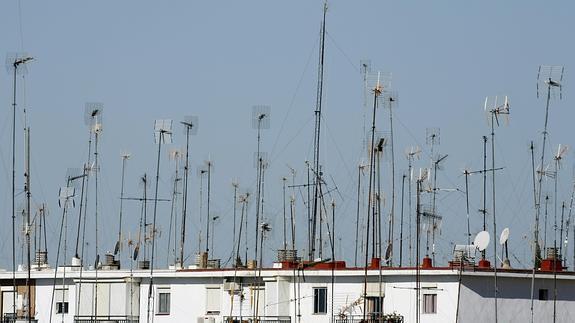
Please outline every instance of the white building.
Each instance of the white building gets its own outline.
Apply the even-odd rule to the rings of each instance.
[[[279,322],[335,322],[342,323],[361,322],[363,318],[365,269],[361,268],[340,268],[332,270],[329,263],[304,269],[294,269],[278,263],[272,268],[257,270],[212,269],[154,270],[152,290],[149,308],[148,297],[150,285],[150,270],[81,270],[71,267],[59,268],[56,277],[53,268],[31,272],[31,311],[38,322],[232,322],[256,322]],[[404,322],[415,322],[418,309],[421,323],[472,322],[495,322],[494,272],[490,270],[447,268],[420,269],[420,289],[416,288],[416,270],[412,268],[381,268],[372,267],[367,270],[366,306],[368,322],[402,322],[369,319],[377,316],[377,311],[402,317]],[[575,322],[575,272],[544,273],[538,271],[534,281],[534,322],[553,321],[554,304],[557,322]],[[497,278],[498,290],[498,322],[531,322],[531,270],[498,270]],[[9,322],[14,309],[12,272],[2,271],[0,275],[3,322]],[[23,316],[26,272],[16,272],[18,314]],[[417,290],[421,292],[417,310]],[[554,285],[558,288],[555,301]]]

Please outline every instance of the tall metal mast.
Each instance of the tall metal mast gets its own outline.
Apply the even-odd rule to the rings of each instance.
[[[181,268],[184,268],[185,259],[184,256],[185,243],[186,225],[187,210],[188,200],[188,191],[189,169],[189,147],[190,135],[194,135],[197,134],[198,128],[198,122],[197,117],[186,117],[182,123],[185,127],[186,139],[186,152],[184,170],[184,180],[183,197],[182,201],[183,205],[182,210],[182,223],[181,227],[180,250],[180,257],[179,259]]]
[[[15,197],[15,182],[16,178],[15,171],[16,137],[16,111],[17,103],[16,99],[17,95],[17,81],[16,81],[18,73],[26,73],[25,63],[34,59],[24,53],[10,54],[7,59],[7,66],[13,73],[13,100],[12,105],[13,109],[12,120],[12,269],[13,291],[13,313],[15,317],[17,315],[16,306],[16,280],[15,276],[16,268],[16,229],[15,218],[16,214]]]
[[[157,210],[159,179],[160,157],[162,143],[171,143],[172,139],[172,120],[165,119],[156,120],[154,126],[154,134],[155,140],[158,145],[158,149],[156,169],[156,176],[154,202],[153,218],[151,234],[152,236],[152,244],[150,268],[150,280],[148,290],[147,319],[148,323],[152,320],[151,313],[151,304],[153,289],[153,275],[155,255],[155,250]]]
[[[327,0],[325,0],[323,8],[323,17],[321,27],[320,45],[318,73],[318,81],[316,99],[316,107],[314,112],[315,116],[314,156],[313,162],[315,173],[313,184],[314,188],[313,197],[311,246],[309,256],[309,260],[312,261],[315,256],[315,250],[317,222],[319,203],[318,203],[321,181],[319,169],[320,161],[320,143],[321,121],[323,90],[325,47],[326,21],[327,5]]]

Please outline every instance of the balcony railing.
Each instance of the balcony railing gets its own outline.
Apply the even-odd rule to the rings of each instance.
[[[241,316],[243,317],[235,316],[230,317],[224,317],[223,323],[291,323],[291,317],[287,316],[261,316],[257,319],[253,317],[247,316]]]
[[[139,323],[139,318],[136,316],[74,316],[74,323],[99,323],[103,322],[110,323]]]
[[[404,321],[403,316],[396,314],[374,314],[368,314],[364,320],[363,315],[349,315],[344,317],[340,316],[334,316],[334,323],[403,323]]]
[[[23,322],[27,322],[27,319],[23,317],[18,318],[14,315],[11,313],[7,313],[9,314],[6,314],[2,317],[0,322],[3,323],[10,323]],[[32,318],[31,321],[32,323],[36,323],[39,321],[36,319]]]

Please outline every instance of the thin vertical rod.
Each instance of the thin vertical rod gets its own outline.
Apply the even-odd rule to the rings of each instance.
[[[98,234],[98,202],[99,204],[98,195],[99,179],[98,172],[99,174],[98,149],[98,144],[99,140],[98,129],[94,129],[94,139],[95,137],[94,146],[94,157],[95,179],[95,255],[96,259],[95,268],[95,280],[96,282],[94,286],[95,291],[94,294],[94,315],[98,316],[97,315],[98,311],[98,277],[99,257]]]
[[[233,206],[233,232],[232,239],[235,240],[236,236],[236,225],[237,219],[236,221],[237,215],[237,185],[235,184],[233,185],[234,189]],[[239,246],[239,241],[238,244]],[[234,260],[235,262],[235,257]]]
[[[320,141],[321,121],[321,117],[323,93],[324,69],[325,47],[326,24],[327,0],[325,0],[323,8],[323,17],[321,27],[321,31],[320,50],[319,57],[318,78],[317,95],[316,99],[315,122],[314,151],[314,174],[315,172],[314,181],[314,196],[312,224],[311,255],[310,262],[315,254],[315,238],[319,203],[318,205],[320,178],[319,166],[320,162]]]
[[[181,268],[184,268],[184,251],[185,245],[186,223],[187,212],[188,192],[189,165],[189,146],[190,126],[185,124],[186,128],[186,152],[184,172],[184,182],[183,195],[182,204],[183,202],[182,219],[181,235],[180,246],[180,264]]]
[[[395,99],[390,98],[389,106],[390,114],[390,126],[391,164],[391,199],[390,222],[390,230],[391,234],[389,246],[393,246],[394,236],[395,214],[395,163],[394,146],[393,117],[393,113],[392,100]],[[389,261],[390,266],[394,265],[393,264],[393,247],[391,247],[391,251]]]
[[[421,286],[420,277],[420,268],[419,261],[420,263],[421,225],[421,206],[420,197],[421,191],[422,179],[418,179],[416,187],[416,289],[416,323],[420,323],[420,284]]]
[[[27,322],[31,323],[31,302],[32,304],[31,295],[31,272],[30,264],[31,266],[30,243],[30,222],[31,200],[31,192],[30,181],[31,177],[30,170],[30,127],[26,127],[26,171],[25,175],[26,179],[26,220],[25,231],[26,235],[27,255],[27,268],[26,287],[27,291],[26,316]]]
[[[359,230],[360,210],[361,200],[360,196],[361,184],[361,177],[362,165],[358,165],[358,175],[357,196],[357,201],[356,220],[355,245],[355,249],[354,264],[356,268],[358,265],[358,251],[359,247],[358,244]]]
[[[12,269],[13,291],[12,296],[13,304],[12,306],[14,315],[17,316],[16,303],[16,279],[15,275],[16,269],[16,231],[15,216],[16,212],[15,207],[15,173],[16,133],[16,109],[17,83],[16,79],[18,64],[17,60],[13,64],[13,94],[12,137],[12,206]]]
[[[465,185],[466,203],[466,207],[467,227],[467,245],[471,245],[470,221],[469,206],[469,189],[468,178],[470,174],[468,170],[465,170],[464,174],[465,176]]]
[[[265,115],[259,115],[257,122],[257,174],[256,178],[257,182],[256,193],[256,206],[255,237],[254,260],[257,261],[258,246],[259,224],[260,213],[261,193],[262,157],[260,154],[261,136],[261,124],[262,120]]]
[[[367,309],[367,282],[368,260],[369,251],[370,225],[370,208],[372,204],[372,191],[374,179],[373,171],[375,162],[374,146],[375,134],[376,117],[376,113],[378,98],[380,91],[379,87],[374,88],[374,98],[372,120],[371,140],[370,147],[370,165],[369,178],[368,195],[367,218],[366,234],[365,255],[364,280],[363,303],[363,320],[366,321]]]
[[[119,255],[120,258],[121,256],[121,245],[122,223],[123,209],[124,191],[124,187],[125,171],[126,161],[128,157],[129,156],[125,155],[123,156],[122,157],[122,167],[121,184],[120,201],[119,220],[118,241],[118,247],[117,251]]]
[[[409,154],[408,161],[408,171],[409,175],[408,186],[408,229],[409,227],[408,234],[408,240],[409,262],[409,266],[413,265],[412,242],[413,239],[412,234],[413,230],[412,225],[412,171],[413,173],[412,164],[412,160],[413,156]]]
[[[403,267],[403,232],[404,210],[404,200],[405,184],[406,174],[403,174],[402,177],[401,199],[401,203],[400,224],[400,228],[399,249],[399,267]]]
[[[483,231],[486,231],[487,227],[486,226],[486,219],[487,209],[486,209],[487,179],[486,171],[487,165],[487,137],[483,135],[483,207],[481,213],[482,211],[483,217]],[[482,260],[485,260],[486,251],[484,249],[481,253]]]
[[[493,111],[491,118],[491,132],[492,164],[492,201],[493,233],[493,237],[497,237],[496,224],[496,209],[495,170],[495,136],[494,127],[495,117],[496,111]],[[493,243],[494,257],[494,262],[493,266],[494,270],[494,307],[495,323],[499,322],[498,321],[498,292],[497,269],[497,243]]]
[[[208,161],[207,166],[208,164],[207,177],[207,210],[206,220],[207,218],[206,225],[206,252],[209,258],[209,232],[210,216],[210,212],[211,190],[211,161]]]
[[[533,256],[533,264],[531,280],[530,293],[530,318],[531,318],[530,322],[534,323],[534,299],[535,279],[535,275],[538,265],[538,254],[539,252],[535,249],[539,248],[538,238],[539,228],[539,215],[537,194],[536,183],[536,172],[535,168],[534,147],[533,141],[531,141],[530,148],[531,159],[532,169],[532,180],[533,194],[535,209],[535,217],[534,238],[533,245],[534,249]]]
[[[147,321],[148,323],[152,320],[151,313],[151,304],[153,288],[153,275],[155,255],[156,226],[157,210],[158,195],[159,181],[160,157],[162,143],[164,136],[165,131],[161,130],[159,134],[158,148],[156,170],[156,176],[155,191],[154,200],[153,221],[151,233],[152,245],[151,255],[150,270],[150,281],[148,291],[147,317]]]
[[[286,224],[287,226],[286,219],[286,179],[285,177],[282,179],[283,183],[283,249],[287,251],[287,229]]]

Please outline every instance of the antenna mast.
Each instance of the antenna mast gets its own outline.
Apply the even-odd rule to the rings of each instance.
[[[507,119],[510,112],[508,96],[505,96],[503,103],[499,102],[497,95],[490,105],[490,99],[486,97],[484,110],[489,111],[491,118],[491,132],[492,164],[492,199],[493,233],[494,238],[497,234],[496,227],[496,207],[495,162],[495,124],[499,125],[499,120],[500,116],[504,116]],[[498,293],[497,270],[497,243],[493,243],[494,253],[494,307],[495,323],[498,323]]]
[[[153,220],[151,234],[152,244],[150,268],[150,284],[148,290],[147,322],[149,323],[152,319],[151,314],[151,302],[153,290],[153,274],[155,254],[156,226],[158,194],[160,160],[162,143],[172,143],[172,120],[166,119],[160,119],[155,121],[154,126],[154,136],[155,140],[158,145],[158,149],[156,169],[156,177],[155,190],[154,203]]]
[[[183,205],[182,210],[182,225],[181,229],[180,252],[180,267],[184,268],[185,259],[184,256],[185,243],[186,225],[187,210],[188,200],[188,191],[189,169],[189,147],[190,135],[196,135],[198,130],[198,118],[194,116],[184,118],[186,119],[180,124],[183,124],[185,128],[186,138],[186,152],[184,170],[184,180],[183,197],[182,201]]]
[[[124,153],[121,155],[122,161],[122,165],[121,184],[120,201],[119,220],[118,239],[114,251],[114,255],[118,255],[118,262],[121,258],[122,236],[122,223],[123,211],[124,189],[125,170],[127,161],[130,157],[130,153]]]
[[[17,99],[16,101],[17,93],[17,76],[19,73],[23,75],[27,70],[26,63],[34,59],[25,53],[15,53],[13,54],[9,54],[6,60],[6,64],[7,70],[13,72],[13,79],[12,124],[12,270],[13,290],[16,291],[16,280],[15,274],[16,270],[16,229],[15,218],[16,214],[15,197],[15,180],[16,182],[15,167],[16,141],[16,121]],[[16,292],[13,292],[13,315],[17,318],[16,301]]]
[[[316,230],[319,204],[318,204],[320,185],[321,185],[320,170],[320,141],[321,119],[323,92],[324,72],[325,44],[326,24],[327,0],[325,0],[323,7],[323,17],[321,27],[320,45],[318,73],[318,79],[316,100],[315,119],[314,153],[313,166],[315,173],[313,184],[314,188],[312,222],[311,247],[309,251],[309,260],[313,261],[315,256]]]
[[[265,163],[267,158],[266,154],[261,152],[261,129],[269,129],[270,123],[270,107],[264,105],[252,106],[252,128],[257,129],[257,149],[254,161],[257,171],[256,182],[256,215],[254,260],[257,261],[258,257],[258,239],[260,228],[260,220],[262,207],[263,175]]]
[[[390,132],[389,141],[390,139],[391,165],[391,204],[389,224],[389,230],[388,247],[391,251],[390,256],[388,260],[389,265],[393,267],[393,245],[394,237],[395,215],[395,161],[394,148],[393,115],[393,110],[397,108],[398,100],[398,94],[395,92],[387,92],[384,98],[386,107],[389,108]]]

